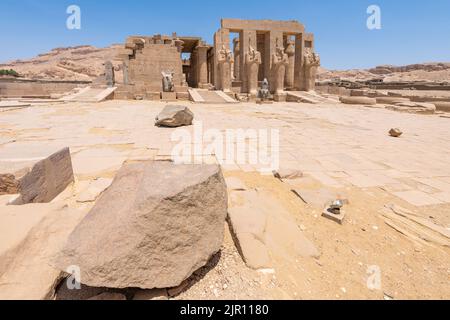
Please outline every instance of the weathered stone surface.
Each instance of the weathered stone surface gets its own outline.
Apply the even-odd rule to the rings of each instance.
[[[315,247],[304,235],[298,226],[294,218],[267,192],[261,192],[253,190],[232,193],[228,219],[229,225],[239,250],[248,267],[256,270],[261,269],[267,269],[272,267],[272,261],[271,256],[275,255],[280,256],[307,256],[316,257],[320,254]]]
[[[393,104],[405,102],[409,102],[411,100],[407,98],[396,97],[392,97],[388,96],[390,97],[378,97],[376,98],[376,102],[379,104]]]
[[[10,174],[0,174],[0,195],[11,194],[18,194],[19,192],[19,182],[15,177],[14,175]]]
[[[194,118],[194,114],[190,110],[188,107],[183,106],[171,105],[167,105],[163,110],[156,118],[156,126],[169,127],[173,127],[188,126],[192,124]]]
[[[29,203],[47,203],[51,201],[63,191],[67,188],[68,185],[74,181],[74,177],[70,152],[69,148],[65,148],[47,158],[36,163],[30,171],[20,179],[20,197],[13,203],[17,205]]]
[[[133,287],[145,289],[164,288],[177,286],[206,264],[212,255],[218,252],[222,244],[224,233],[224,223],[227,213],[227,192],[225,183],[219,165],[176,165],[170,162],[148,162],[127,164],[119,171],[112,184],[101,196],[92,210],[71,235],[64,249],[54,263],[63,270],[69,265],[80,265],[82,283],[94,287],[124,288]]]
[[[377,102],[377,100],[373,98],[365,97],[352,97],[342,96],[344,97],[340,97],[340,102],[345,103],[343,104],[348,104],[367,105],[375,105]]]
[[[389,132],[390,136],[395,137],[400,137],[403,133],[400,129],[396,128],[392,128]]]
[[[427,114],[434,114],[436,110],[436,106],[434,104],[430,103],[407,102],[406,102],[401,102],[391,106],[388,106],[389,109],[397,111],[410,113]]]
[[[68,208],[58,203],[49,204],[29,204],[21,206],[7,206],[0,209],[0,300],[7,299],[31,300],[52,299],[55,294],[55,289],[62,278],[61,271],[51,266],[51,260],[62,248],[68,236],[85,215],[83,211]]]

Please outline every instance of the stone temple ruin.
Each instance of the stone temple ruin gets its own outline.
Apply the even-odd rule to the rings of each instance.
[[[170,36],[155,35],[151,37],[145,36],[132,36],[127,39],[125,45],[118,58],[123,61],[123,83],[119,84],[114,96],[118,99],[183,100],[191,99],[195,101],[208,100],[216,96],[203,90],[214,89],[218,99],[222,98],[226,101],[240,97],[247,99],[255,99],[264,81],[268,82],[270,91],[275,101],[286,101],[287,91],[314,91],[317,68],[321,62],[314,50],[314,35],[305,31],[305,27],[296,21],[247,20],[231,19],[223,19],[219,30],[214,34],[214,45],[207,45],[201,38],[179,36],[175,33]],[[163,74],[172,74],[173,89],[164,88]]]

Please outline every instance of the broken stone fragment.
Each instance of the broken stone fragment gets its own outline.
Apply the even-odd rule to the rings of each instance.
[[[38,162],[34,165],[30,171],[21,178],[19,183],[20,197],[12,204],[19,205],[30,203],[48,203],[54,199],[74,181],[74,177],[70,152],[69,148],[65,148]]]
[[[285,168],[277,171],[276,170],[274,171],[273,172],[274,177],[281,180],[291,180],[301,178],[303,177],[303,173],[301,171],[294,169]]]
[[[155,125],[161,127],[174,127],[187,126],[192,125],[193,119],[194,119],[194,115],[188,107],[175,105],[169,105],[164,108],[162,112],[157,116]]]
[[[292,257],[298,256],[309,257],[317,257],[319,253],[315,246],[304,235],[290,213],[285,210],[268,192],[260,192],[253,190],[245,191],[235,192],[231,198],[232,203],[229,209],[228,223],[239,252],[248,267],[256,270],[272,268],[272,255],[284,255]]]
[[[390,136],[395,137],[400,137],[403,133],[400,129],[396,128],[392,128],[389,132]]]
[[[198,269],[206,265],[212,256],[220,250],[224,235],[224,224],[227,213],[227,188],[219,165],[179,165],[166,161],[147,161],[125,164],[119,171],[112,184],[99,198],[91,211],[70,236],[63,250],[54,263],[63,271],[70,265],[80,266],[82,283],[93,287],[154,289],[176,287],[191,276]]]
[[[13,174],[0,174],[0,195],[17,194],[19,193],[19,182]]]
[[[333,201],[333,203],[326,207],[322,213],[322,216],[335,222],[342,225],[345,217],[345,212],[343,209],[343,204],[341,205],[337,205]]]

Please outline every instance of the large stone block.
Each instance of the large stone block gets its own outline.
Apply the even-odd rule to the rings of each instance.
[[[45,159],[38,162],[32,167],[30,171],[21,178],[19,184],[20,195],[18,199],[14,201],[15,206],[28,203],[47,203],[51,201],[63,191],[67,188],[68,185],[74,181],[74,177],[70,152],[69,148],[64,148]]]
[[[169,105],[164,108],[162,112],[157,116],[155,125],[162,127],[173,127],[188,126],[192,124],[194,118],[194,114],[193,114],[188,107],[182,106],[173,105]]]
[[[86,285],[97,287],[120,288],[132,287],[146,289],[175,287],[179,285],[201,267],[205,266],[211,257],[220,250],[223,241],[225,220],[227,213],[227,192],[225,183],[220,167],[216,165],[176,165],[171,162],[147,162],[127,164],[119,171],[110,188],[101,196],[92,210],[70,236],[64,249],[56,260],[56,264],[62,271],[72,264],[81,268],[81,282]]]

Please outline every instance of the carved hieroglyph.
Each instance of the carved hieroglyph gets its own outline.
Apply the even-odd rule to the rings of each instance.
[[[234,61],[232,52],[223,45],[221,50],[219,50],[218,59],[219,70],[220,88],[218,88],[222,90],[225,92],[230,92],[231,90],[231,66]]]
[[[308,91],[314,90],[317,71],[318,66],[320,66],[320,58],[318,54],[314,52],[311,48],[305,48],[304,56],[303,69],[304,88],[301,89]]]
[[[259,52],[250,45],[248,51],[245,55],[245,62],[247,71],[248,91],[251,95],[256,96],[258,91],[258,76],[259,66],[262,62],[261,53]]]
[[[275,53],[272,56],[273,75],[272,88],[275,94],[280,94],[284,93],[284,88],[286,68],[289,62],[288,56],[285,52],[283,47],[279,46],[277,40],[277,45]]]

